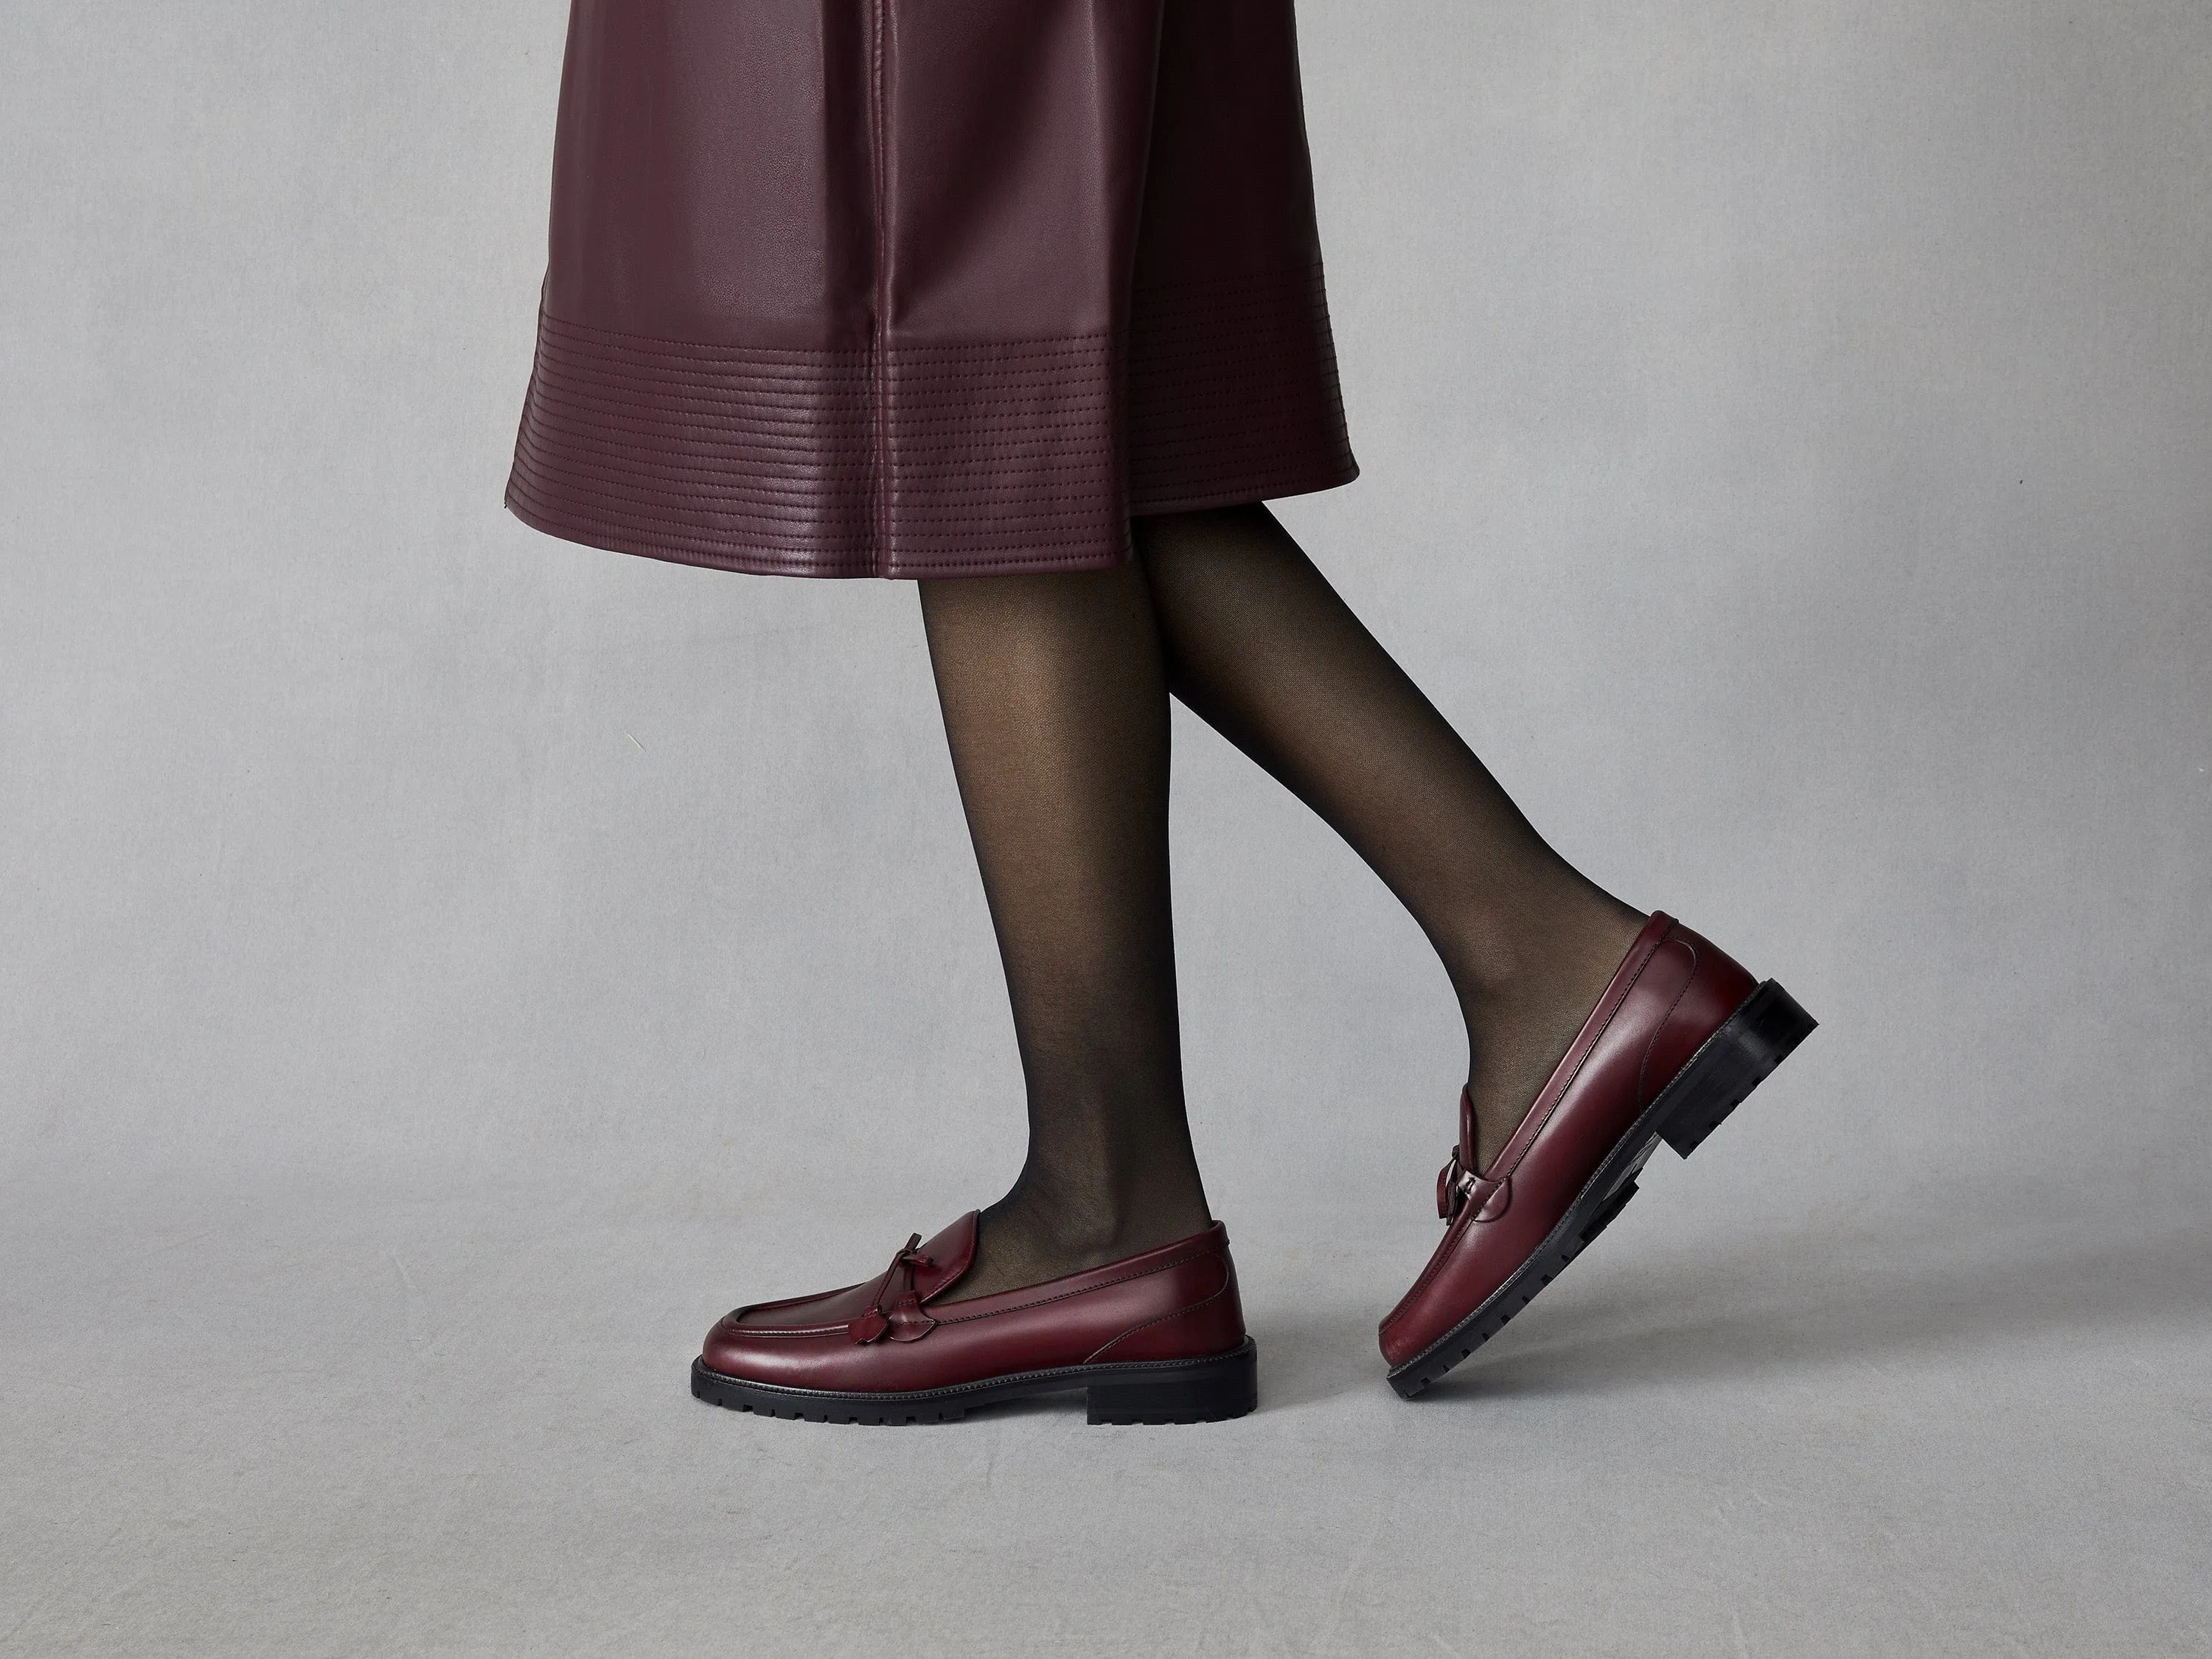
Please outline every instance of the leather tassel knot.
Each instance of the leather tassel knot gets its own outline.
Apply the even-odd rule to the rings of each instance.
[[[916,1341],[936,1328],[937,1322],[922,1311],[914,1278],[918,1269],[935,1267],[935,1259],[920,1252],[921,1235],[915,1232],[896,1255],[879,1284],[875,1303],[848,1328],[855,1344],[866,1345],[888,1336],[892,1341]]]
[[[1454,1146],[1449,1161],[1439,1172],[1437,1190],[1438,1217],[1450,1222],[1469,1202],[1476,1206],[1478,1222],[1493,1220],[1504,1214],[1510,1203],[1510,1176],[1491,1180],[1476,1175],[1462,1163],[1459,1146]]]

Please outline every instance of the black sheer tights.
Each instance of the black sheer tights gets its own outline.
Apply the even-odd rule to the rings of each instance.
[[[1109,571],[934,580],[922,584],[922,606],[953,762],[1006,972],[1027,1094],[1030,1146],[1018,1183],[983,1215],[977,1259],[955,1294],[981,1295],[1110,1261],[1202,1231],[1210,1220],[1184,1115],[1169,889],[1169,708],[1161,641],[1141,567]]]
[[[985,1294],[1112,1260],[1201,1230],[1208,1215],[1184,1117],[1167,873],[1168,695],[1171,690],[1336,829],[1407,906],[1437,949],[1465,1017],[1481,1162],[1502,1147],[1634,938],[1643,921],[1553,854],[1477,759],[1261,506],[1138,520],[1136,562],[1110,572],[924,582],[922,606],[952,754],[1008,981],[1028,1098],[1030,1154],[1013,1190],[986,1212],[978,1260],[957,1294]]]

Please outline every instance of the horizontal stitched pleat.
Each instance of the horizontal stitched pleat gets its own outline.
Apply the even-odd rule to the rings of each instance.
[[[645,337],[544,316],[507,496],[512,509],[536,527],[578,542],[693,564],[773,574],[927,576],[1111,566],[1127,557],[1128,515],[1302,493],[1353,477],[1319,268],[1141,291],[1124,352],[1113,337],[895,345],[878,363],[867,348],[759,348]]]
[[[1318,266],[1140,289],[1133,299],[1126,416],[1131,509],[1134,514],[1174,511],[1303,493],[1346,482],[1357,474],[1346,427],[1322,269]]]
[[[866,349],[760,349],[641,337],[546,316],[541,322],[537,365],[518,441],[508,504],[532,525],[576,541],[687,562],[781,574],[922,575],[1112,565],[1127,556],[1115,348],[1110,337],[896,346],[879,366]]]

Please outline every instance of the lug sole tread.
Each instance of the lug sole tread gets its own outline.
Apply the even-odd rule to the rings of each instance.
[[[1080,1392],[1086,1395],[1086,1422],[1103,1425],[1171,1425],[1233,1420],[1256,1409],[1256,1346],[1249,1337],[1238,1349],[1204,1358],[1058,1368],[897,1395],[802,1390],[751,1382],[710,1370],[702,1358],[693,1362],[690,1389],[696,1398],[725,1408],[783,1419],[878,1426],[900,1426],[957,1422],[976,1411],[1018,1400]]]

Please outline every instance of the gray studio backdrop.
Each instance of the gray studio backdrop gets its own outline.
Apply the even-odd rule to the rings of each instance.
[[[708,1413],[680,1397],[684,1345],[731,1302],[871,1271],[893,1244],[1001,1191],[1020,1160],[1018,1073],[908,586],[778,581],[668,567],[536,537],[499,507],[530,352],[562,27],[561,1],[0,0],[0,1240],[10,1413],[0,1506],[28,1522],[0,1563],[0,1650],[281,1651],[690,1650],[724,1603],[619,1589],[653,1570],[564,1530],[564,1492],[612,1501],[588,1430],[562,1440],[575,1481],[459,1493],[432,1446],[504,1444],[515,1418],[437,1414],[486,1376],[589,1376],[616,1338],[555,1339],[636,1303],[639,1376],[608,1402],[807,1480],[806,1461],[945,1455]],[[1881,1321],[1828,1267],[1871,1252],[1931,1365],[1945,1335],[2028,1357],[2080,1345],[2037,1282],[2150,1297],[2142,1318],[2194,1326],[2211,1144],[2212,852],[2212,12],[2199,0],[1309,1],[1303,12],[1311,131],[1359,483],[1282,510],[1319,561],[1565,854],[1632,902],[1670,908],[1795,991],[1824,1028],[1726,1133],[1577,1271],[1662,1324],[1668,1296],[1756,1279],[1772,1327],[1810,1343],[1818,1376],[1856,1363],[1804,1322]],[[1368,1329],[1419,1263],[1461,1059],[1451,1003],[1416,931],[1346,850],[1224,744],[1179,714],[1176,848],[1188,1066],[1199,1144],[1300,1443],[1329,1444],[1333,1409],[1393,1423]],[[1669,1574],[1528,1626],[1522,1650],[1752,1651],[1853,1650],[1917,1524],[1979,1556],[1905,1598],[1890,1652],[1982,1615],[2027,1621],[1976,1651],[2185,1650],[2206,1614],[2179,1583],[2202,1532],[2212,1401],[2145,1359],[2130,1474],[2071,1543],[2001,1528],[2082,1494],[2004,1486],[2005,1443],[1983,1444],[1975,1512],[1858,1513],[1849,1540],[1757,1526],[1771,1593],[1707,1605]],[[1446,1587],[1360,1591],[1414,1546],[1315,1522],[1237,1536],[1291,1599],[1184,1651],[1474,1651],[1474,1637],[1410,1613]],[[966,1631],[921,1588],[899,1606],[752,1586],[755,1614],[849,1651],[1030,1651],[1074,1638],[1041,1602]],[[1190,1633],[1204,1572],[1088,1626],[1158,1652]],[[1712,1511],[1706,1492],[1601,1499],[1629,1555]],[[2045,1447],[2092,1431],[2088,1374],[2014,1419]],[[185,1367],[159,1433],[112,1414],[118,1369],[173,1379]],[[896,1504],[866,1522],[854,1573],[920,1571]],[[1911,1437],[1996,1385],[1952,1377],[1880,1435]],[[2022,1267],[1915,1301],[1915,1261],[2002,1262]],[[299,1401],[385,1364],[347,1398],[384,1427],[340,1431]],[[489,1590],[549,1559],[538,1626]],[[359,1480],[345,1523],[301,1471],[326,1457]],[[471,1322],[501,1316],[534,1351],[470,1351]],[[1067,1419],[1033,1413],[1003,1429],[1045,1459]],[[646,1532],[682,1541],[682,1457]],[[1727,1359],[1680,1363],[1668,1387],[1737,1386]],[[102,1490],[168,1515],[159,1537],[102,1507]],[[1150,1495],[1182,1504],[1166,1452],[1145,1452]],[[2089,1550],[2135,1625],[2072,1571]],[[1077,1541],[1118,1560],[1110,1506]],[[1530,1495],[1515,1537],[1570,1521]],[[553,1533],[502,1530],[502,1491]]]

